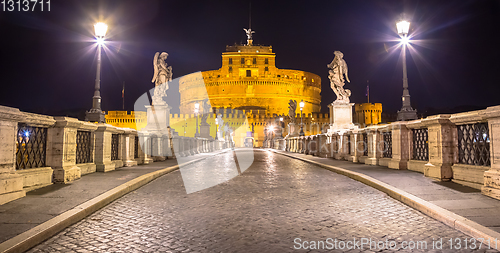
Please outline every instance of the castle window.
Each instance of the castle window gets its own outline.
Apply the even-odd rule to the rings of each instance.
[[[246,77],[251,77],[251,70],[246,70]]]
[[[233,70],[231,65],[229,68],[229,72],[232,72]]]
[[[269,71],[269,69],[266,65],[265,70],[265,71]]]
[[[241,64],[245,64],[245,59],[243,58],[241,58]]]
[[[229,64],[233,64],[232,58],[229,58]]]
[[[265,58],[265,64],[269,64],[268,58]]]
[[[255,58],[253,58],[253,63],[254,65],[257,64],[257,59]]]

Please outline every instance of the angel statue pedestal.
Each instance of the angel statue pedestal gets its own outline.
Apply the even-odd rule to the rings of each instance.
[[[347,64],[343,58],[343,54],[339,51],[334,51],[335,56],[333,60],[327,67],[330,68],[329,73],[329,77],[332,90],[336,93],[337,99],[333,103],[329,105],[330,113],[330,128],[328,131],[329,133],[334,132],[338,130],[348,129],[352,129],[357,128],[352,122],[352,108],[355,103],[350,103],[349,98],[351,94],[351,91],[342,87],[345,85],[344,76],[349,83]]]
[[[358,127],[353,124],[352,115],[352,108],[355,103],[347,103],[340,101],[335,101],[329,105],[328,105],[330,113],[330,128],[328,131],[330,132],[343,129],[353,129]]]
[[[294,123],[289,123],[288,126],[288,133],[285,138],[295,137],[299,136],[299,134],[300,126],[298,126]]]

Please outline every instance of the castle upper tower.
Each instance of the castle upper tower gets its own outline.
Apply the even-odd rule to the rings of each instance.
[[[268,114],[288,114],[288,103],[290,99],[299,101],[304,100],[305,104],[304,113],[319,112],[321,97],[321,79],[318,75],[308,72],[298,70],[278,69],[275,65],[275,55],[272,51],[272,46],[266,46],[254,45],[250,35],[246,45],[226,46],[226,52],[222,52],[222,68],[215,70],[202,72],[202,76],[194,74],[187,75],[180,78],[179,89],[181,96],[181,103],[180,107],[181,113],[191,113],[196,102],[202,100],[208,95],[212,107],[222,108],[266,110]]]

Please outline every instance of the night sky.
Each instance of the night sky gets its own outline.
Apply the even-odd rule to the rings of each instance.
[[[342,51],[349,68],[350,82],[344,87],[352,90],[351,102],[359,103],[366,102],[366,84],[370,82],[370,102],[381,102],[385,112],[396,112],[401,106],[402,82],[402,65],[395,22],[404,11],[411,21],[412,48],[408,54],[408,76],[412,105],[421,112],[447,112],[454,108],[482,108],[500,104],[500,32],[500,0],[420,1],[339,1],[252,1],[252,29],[256,31],[253,44],[272,45],[278,68],[304,70],[320,75],[322,79],[322,110],[336,98],[329,85],[327,64],[332,62],[334,50]],[[103,54],[101,85],[102,110],[122,110],[122,86],[125,81],[125,110],[132,110],[135,100],[154,85],[151,81],[153,71],[152,60],[156,51],[169,52],[167,63],[173,67],[174,79],[193,72],[218,69],[221,65],[221,54],[227,45],[247,42],[243,28],[249,28],[249,1],[126,1],[61,1],[51,0],[51,11],[0,11],[0,60],[1,80],[0,105],[15,107],[24,111],[63,116],[69,111],[83,111],[91,108],[96,68],[96,48],[93,36],[93,24],[99,20],[108,23],[107,48]],[[175,92],[178,87],[172,85],[169,92]]]

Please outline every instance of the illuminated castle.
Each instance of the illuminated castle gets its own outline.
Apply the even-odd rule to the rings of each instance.
[[[271,46],[253,46],[250,41],[247,45],[226,46],[226,52],[222,52],[222,66],[219,70],[205,71],[200,75],[195,73],[181,77],[179,83],[179,91],[181,96],[180,113],[189,113],[193,111],[194,104],[209,96],[212,108],[221,108],[264,110],[269,114],[288,115],[288,103],[290,99],[305,102],[304,113],[320,112],[321,92],[321,78],[315,74],[298,70],[278,69],[275,65],[275,56]]]

